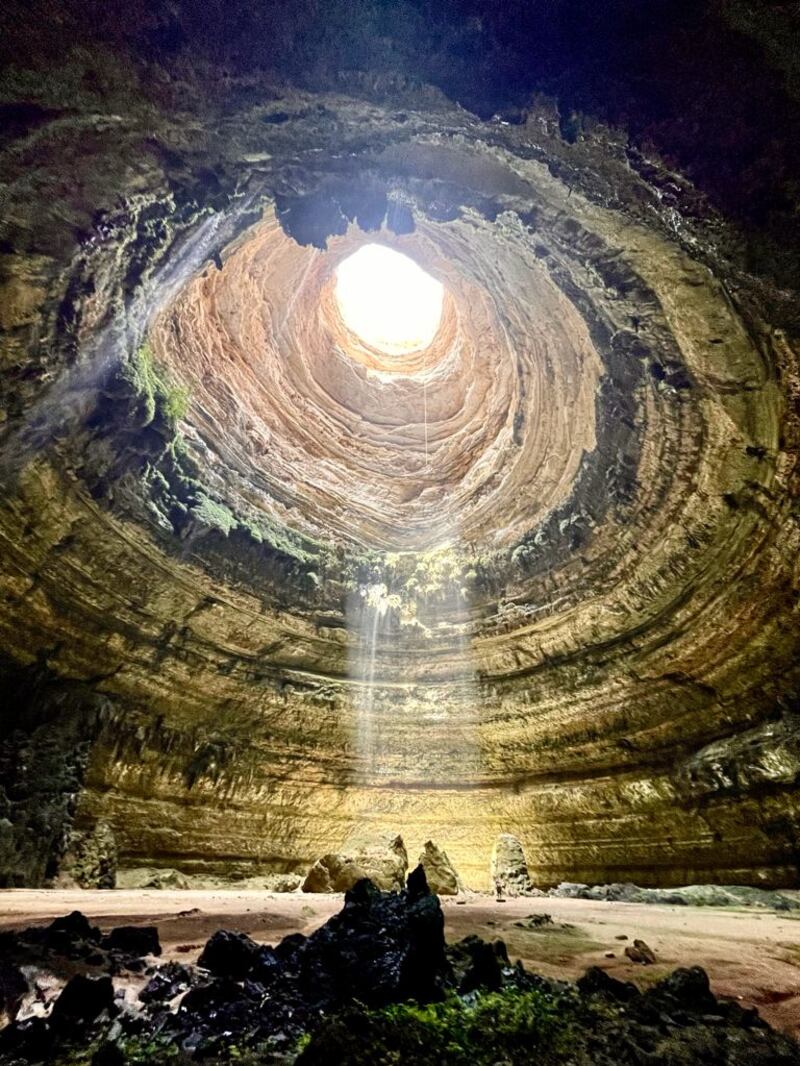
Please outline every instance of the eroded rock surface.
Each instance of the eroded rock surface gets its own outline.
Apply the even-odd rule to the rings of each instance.
[[[360,880],[367,878],[383,891],[398,891],[403,888],[408,867],[408,858],[402,837],[389,835],[381,838],[354,843],[353,848],[346,853],[325,855],[312,866],[301,886],[303,892],[347,892]]]
[[[0,885],[52,884],[70,840],[107,824],[119,850],[119,870],[170,867],[183,876],[241,880],[309,869],[322,854],[344,854],[355,833],[401,833],[413,857],[435,839],[469,887],[486,889],[496,834],[512,826],[536,884],[798,883],[798,441],[798,187],[800,168],[792,5],[658,5],[554,17],[551,4],[424,7],[412,0],[388,20],[382,5],[341,4],[333,21],[316,5],[287,5],[266,17],[245,1],[239,15],[142,4],[121,10],[77,3],[1,11],[3,216],[0,235],[0,636],[4,701],[0,756]],[[390,359],[347,330],[333,298],[336,264],[373,239],[412,257],[447,288],[441,330],[426,350]]]
[[[446,853],[429,839],[419,857],[418,863],[424,869],[426,878],[431,891],[439,895],[457,895],[460,888],[458,876]]]
[[[493,886],[498,894],[505,893],[512,896],[529,894],[533,888],[530,878],[524,851],[520,840],[511,834],[506,833],[500,835],[495,842],[492,853],[491,868],[491,875]]]

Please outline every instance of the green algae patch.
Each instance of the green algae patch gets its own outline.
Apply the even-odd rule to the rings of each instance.
[[[122,370],[123,379],[129,384],[136,399],[140,423],[144,427],[150,425],[160,416],[169,425],[174,427],[187,413],[190,393],[188,389],[173,382],[166,376],[165,372],[156,366],[152,350],[148,344],[143,344],[131,358]]]
[[[543,987],[523,990],[513,989],[463,997],[451,994],[440,1002],[427,1004],[401,1003],[371,1012],[355,1008],[329,1019],[297,1059],[298,1066],[317,1066],[322,1064],[347,1063],[351,1066],[374,1066],[379,1063],[412,1062],[419,1066],[440,1066],[494,1066],[499,1062],[512,1064],[532,1062],[532,1053],[540,1065],[561,1062],[570,1045],[577,1018],[577,1008],[571,996],[556,994]]]
[[[228,507],[223,504],[214,501],[202,493],[192,509],[194,517],[205,525],[218,530],[226,537],[238,524],[235,517]]]

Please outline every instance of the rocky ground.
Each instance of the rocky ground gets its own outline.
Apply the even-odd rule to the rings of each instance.
[[[397,895],[363,891],[343,896],[244,892],[7,892],[0,901],[0,921],[4,928],[2,985],[7,1016],[18,1018],[2,1035],[2,1063],[50,1061],[156,1061],[168,1053],[230,1060],[253,1053],[255,1061],[303,1062],[392,1062],[398,1054],[413,1061],[481,1062],[480,1053],[496,1055],[485,1061],[526,1062],[535,1045],[542,1062],[606,1063],[612,1044],[616,1062],[800,1064],[797,1046],[756,1022],[752,1007],[765,1022],[796,1037],[800,1031],[798,912],[770,910],[754,902],[726,908],[562,898],[497,900],[471,894],[440,900],[421,889]],[[87,917],[52,921],[78,907]],[[347,1034],[362,1030],[362,1040],[353,1046]]]

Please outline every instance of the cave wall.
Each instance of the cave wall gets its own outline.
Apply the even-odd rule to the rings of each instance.
[[[701,120],[690,137],[675,114],[686,88],[657,68],[658,102],[636,87],[635,70],[620,70],[615,92],[563,50],[537,82],[519,55],[537,23],[521,26],[504,74],[486,81],[482,101],[453,40],[460,25],[483,64],[510,31],[494,17],[449,26],[458,63],[424,49],[412,78],[408,53],[353,54],[347,78],[331,69],[327,37],[312,62],[298,52],[298,25],[285,25],[287,54],[270,66],[257,56],[209,66],[186,7],[174,51],[139,35],[164,20],[97,40],[71,11],[85,48],[57,59],[40,42],[48,80],[10,65],[3,78],[6,121],[0,161],[8,185],[0,234],[2,642],[12,698],[3,712],[6,884],[41,883],[55,873],[70,834],[109,826],[125,866],[172,866],[218,876],[293,870],[363,834],[401,831],[412,855],[432,836],[470,885],[488,885],[489,857],[495,836],[513,831],[539,883],[635,879],[645,885],[692,881],[796,884],[798,743],[797,245],[784,206],[794,176],[792,91],[726,11],[724,38],[740,58],[741,86],[711,68],[691,71],[699,101],[732,99],[729,144]],[[330,300],[334,263],[366,239],[380,237],[443,278],[452,297],[445,327],[424,362],[397,372],[345,334]],[[393,597],[366,706],[353,661],[366,620],[359,594],[378,575]],[[420,380],[431,401],[432,470],[421,468]],[[757,83],[758,100],[771,102],[771,140],[739,101]],[[667,18],[668,40],[698,28]]]
[[[101,728],[101,722],[108,701],[84,685],[64,684],[37,666],[20,670],[5,662],[3,671],[4,703],[4,732],[0,746],[0,887],[21,887],[46,883],[56,876],[71,838],[79,796],[83,787],[91,748]]]

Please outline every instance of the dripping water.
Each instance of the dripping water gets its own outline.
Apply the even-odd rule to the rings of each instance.
[[[380,738],[375,728],[376,663],[382,651],[391,639],[392,612],[398,605],[398,598],[389,594],[389,589],[379,573],[375,573],[370,581],[359,588],[358,621],[354,659],[351,669],[351,675],[357,681],[356,706],[356,748],[362,775],[372,776],[379,767],[380,753],[378,746]]]

